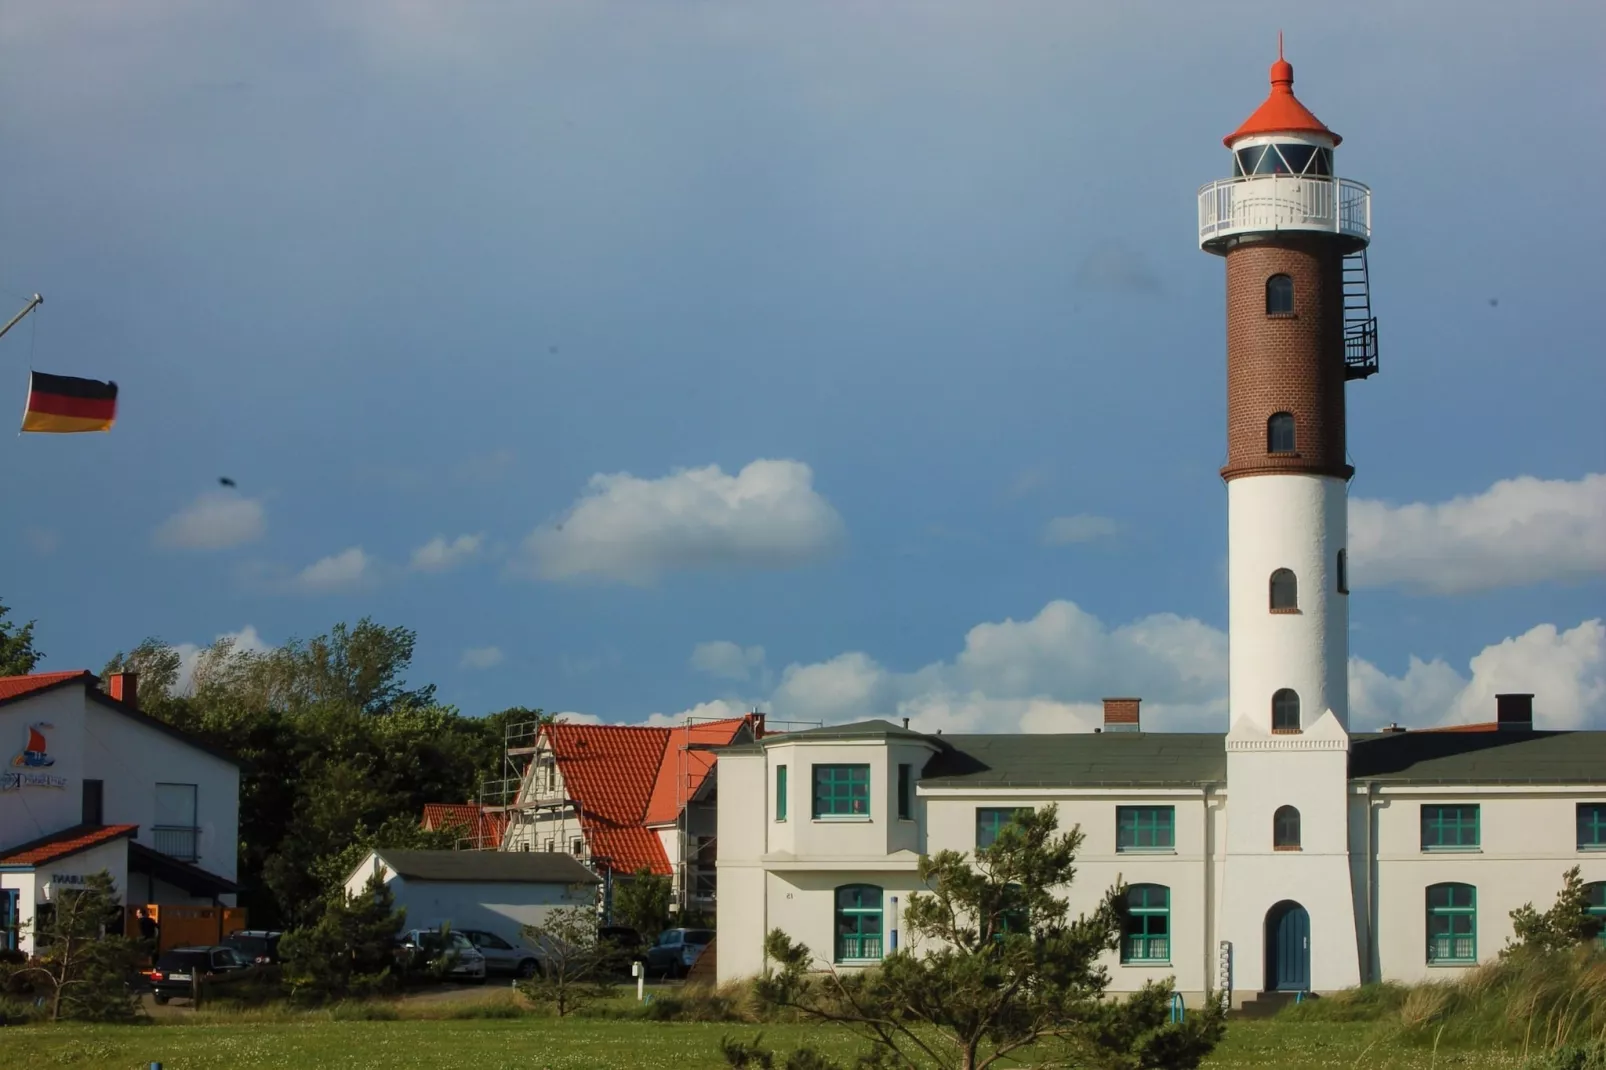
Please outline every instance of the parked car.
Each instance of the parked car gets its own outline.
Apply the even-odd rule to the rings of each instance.
[[[279,943],[283,933],[279,931],[257,930],[240,930],[227,935],[222,942],[222,946],[233,948],[242,956],[258,965],[277,964],[283,961],[279,953]]]
[[[598,943],[605,945],[612,949],[621,971],[628,972],[629,965],[637,962],[646,963],[645,941],[639,932],[632,927],[608,925],[598,927],[597,937]]]
[[[211,984],[242,978],[253,970],[254,964],[232,948],[224,946],[194,946],[170,949],[159,956],[150,976],[156,1004],[165,1005],[174,997],[189,998],[193,993],[193,984],[196,978]]]
[[[451,958],[445,974],[448,979],[473,983],[484,983],[486,976],[486,959],[460,931],[448,930],[444,940],[442,931],[435,929],[412,929],[399,935],[398,944],[406,971],[411,972],[433,967],[449,954]]]
[[[496,973],[528,979],[539,975],[542,965],[542,955],[539,951],[519,945],[512,944],[496,934],[486,930],[464,929],[459,931],[478,950],[484,959],[487,974]]]
[[[684,977],[704,949],[713,940],[714,932],[706,929],[675,928],[661,933],[657,941],[646,953],[646,968],[649,973],[666,977]]]

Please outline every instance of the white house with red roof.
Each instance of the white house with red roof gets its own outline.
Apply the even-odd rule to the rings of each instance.
[[[573,855],[599,873],[627,877],[643,869],[673,878],[676,901],[683,909],[713,910],[716,898],[715,748],[762,739],[764,715],[755,713],[742,717],[687,723],[673,727],[588,725],[559,722],[541,727],[514,803],[508,809],[503,851],[557,851]]]
[[[128,905],[233,906],[237,884],[239,770],[235,759],[138,710],[137,674],[112,674],[103,691],[99,677],[82,670],[0,678],[0,947],[31,949],[30,923],[59,890],[81,885],[90,874],[107,871]]]

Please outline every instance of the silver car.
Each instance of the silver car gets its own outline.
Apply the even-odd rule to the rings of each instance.
[[[537,976],[542,970],[542,956],[540,952],[527,947],[512,944],[496,934],[486,930],[464,929],[458,931],[471,942],[484,958],[487,972],[527,979]]]
[[[447,932],[443,947],[442,931],[431,929],[416,929],[402,933],[400,939],[401,948],[417,962],[431,965],[448,953],[451,957],[447,973],[447,979],[472,983],[484,983],[487,974],[485,958],[466,936],[455,930]]]

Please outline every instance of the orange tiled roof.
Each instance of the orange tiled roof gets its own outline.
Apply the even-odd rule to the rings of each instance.
[[[643,867],[663,875],[671,871],[661,843],[643,824],[662,761],[670,729],[657,727],[580,725],[558,722],[543,729],[558,764],[567,795],[579,803],[581,823],[593,856],[605,858],[612,869],[631,873]]]
[[[1500,726],[1497,722],[1478,723],[1444,726],[1418,730],[1420,732],[1451,733],[1492,732],[1498,731]]]
[[[661,841],[655,833],[641,825],[622,826],[588,819],[582,813],[582,822],[593,857],[600,861],[606,860],[608,867],[619,873],[632,874],[644,868],[655,874],[668,875],[671,869]]]
[[[137,832],[138,825],[125,824],[108,826],[88,825],[75,826],[20,846],[0,857],[0,865],[39,865],[63,858]]]
[[[461,827],[481,847],[495,849],[500,847],[507,822],[506,814],[487,813],[479,803],[450,804],[446,803],[428,803],[423,808],[421,827],[430,830],[442,829],[453,826]]]
[[[1229,147],[1240,138],[1258,135],[1281,133],[1319,134],[1330,137],[1336,147],[1343,139],[1328,128],[1293,95],[1293,67],[1280,56],[1270,70],[1271,94],[1238,129],[1223,139]]]
[[[0,702],[20,697],[53,687],[69,679],[85,677],[90,675],[86,669],[5,677],[0,677]]]
[[[648,826],[671,824],[678,819],[681,806],[695,797],[715,762],[715,755],[709,751],[683,750],[690,744],[727,746],[750,718],[742,717],[672,728],[646,812],[645,822]],[[677,784],[683,773],[685,777],[684,784]]]

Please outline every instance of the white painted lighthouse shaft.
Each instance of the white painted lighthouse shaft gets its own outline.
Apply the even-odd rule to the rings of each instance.
[[[1229,563],[1229,693],[1231,725],[1246,720],[1264,733],[1273,730],[1273,699],[1280,689],[1292,689],[1299,699],[1299,728],[1306,729],[1330,709],[1347,731],[1348,596],[1339,591],[1339,556],[1347,542],[1347,486],[1342,478],[1302,474],[1267,474],[1241,477],[1228,481]],[[1291,569],[1297,582],[1297,609],[1272,609],[1271,578],[1278,569]]]

